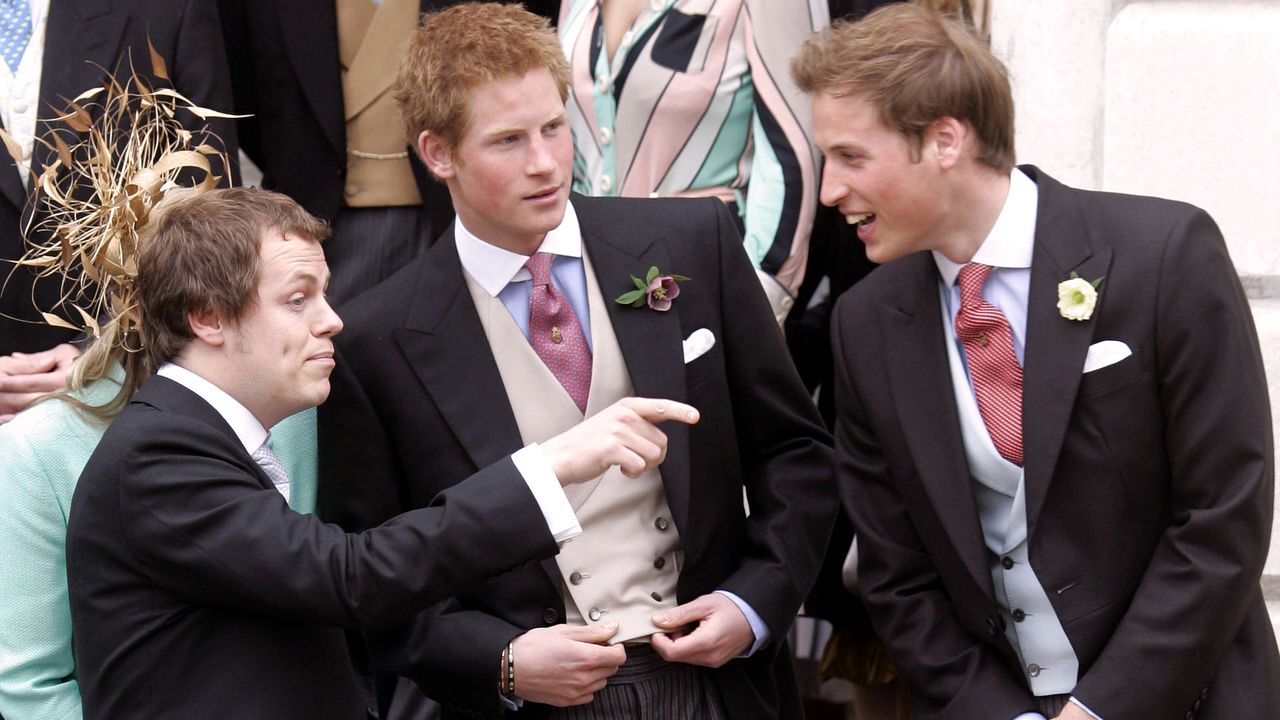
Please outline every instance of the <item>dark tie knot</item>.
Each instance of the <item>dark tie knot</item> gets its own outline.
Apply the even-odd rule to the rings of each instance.
[[[548,286],[551,282],[551,268],[555,256],[551,253],[539,252],[533,255],[526,261],[525,266],[532,275],[532,281],[534,286]]]

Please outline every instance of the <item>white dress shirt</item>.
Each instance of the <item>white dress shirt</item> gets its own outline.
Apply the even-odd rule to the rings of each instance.
[[[50,0],[29,0],[32,28],[32,33],[15,74],[4,61],[0,61],[0,118],[6,131],[22,149],[22,156],[16,166],[24,185],[29,183],[29,166],[35,140],[46,26]]]

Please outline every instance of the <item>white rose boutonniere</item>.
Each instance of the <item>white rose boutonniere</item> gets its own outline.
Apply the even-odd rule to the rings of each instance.
[[[1104,278],[1087,281],[1072,272],[1070,278],[1058,284],[1058,301],[1057,306],[1062,317],[1074,321],[1084,321],[1090,319],[1096,306],[1098,295],[1097,291]]]

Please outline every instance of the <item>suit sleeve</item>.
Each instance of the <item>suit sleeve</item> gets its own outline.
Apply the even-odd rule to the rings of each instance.
[[[1272,522],[1274,455],[1267,385],[1252,315],[1218,229],[1208,215],[1197,209],[1173,228],[1167,240],[1162,263],[1150,280],[1159,283],[1155,337],[1157,374],[1170,479],[1171,522],[1157,546],[1128,609],[1104,650],[1079,682],[1075,694],[1102,718],[1173,717],[1189,706],[1212,678],[1242,624],[1265,563]],[[1139,673],[1158,674],[1140,680]]]
[[[438,496],[432,506],[408,512],[357,535],[290,510],[280,494],[263,488],[247,455],[230,438],[188,418],[158,412],[140,424],[138,439],[124,458],[119,476],[119,501],[127,542],[150,579],[193,603],[216,604],[301,621],[364,629],[383,628],[490,576],[509,570],[525,561],[554,555],[556,547],[532,495],[508,457]],[[530,542],[509,553],[476,553],[474,548],[500,546],[511,532],[518,532]]]
[[[844,507],[851,518],[859,544],[858,583],[879,634],[889,648],[897,670],[912,688],[914,717],[920,720],[968,720],[972,718],[1013,718],[1036,707],[1028,691],[1018,684],[998,651],[964,628],[931,558],[916,531],[905,499],[891,472],[864,405],[857,378],[869,377],[869,373],[855,373],[854,363],[866,360],[856,351],[865,338],[852,313],[863,312],[861,298],[847,294],[838,302],[832,324],[837,417],[836,428],[837,477]]]
[[[377,669],[412,679],[431,698],[495,718],[502,714],[495,684],[496,661],[504,647],[525,630],[482,610],[469,609],[456,599],[450,599],[400,624],[367,635],[369,651]],[[318,514],[348,529],[365,529],[413,504],[400,493],[405,481],[384,426],[351,362],[340,351],[329,400],[319,408],[321,457],[324,469]],[[524,531],[512,525],[498,547],[509,546],[511,538],[522,537]],[[478,552],[486,556],[504,553]]]
[[[24,422],[50,409],[42,405],[11,425],[0,427],[0,511],[0,712],[13,720],[36,718],[55,720],[80,720],[81,702],[72,647],[70,606],[66,572],[66,513],[77,469],[85,457],[60,434],[47,427],[22,426]],[[42,457],[58,457],[65,449],[68,461],[48,468]],[[23,432],[19,426],[36,432]],[[43,451],[36,449],[44,441]]]
[[[188,0],[185,5],[168,69],[175,89],[200,106],[225,113],[232,113],[234,108],[230,80],[231,76],[218,13],[214,0]],[[240,185],[236,126],[233,120],[222,118],[211,118],[206,122],[188,115],[192,120],[194,130],[203,125],[218,138],[231,164],[220,187]]]
[[[240,148],[255,163],[262,163],[261,134],[257,103],[257,75],[254,71],[253,62],[254,55],[251,35],[256,25],[248,17],[245,2],[260,2],[263,0],[217,0],[232,100],[230,107],[235,114],[248,116],[234,121]]]
[[[736,442],[750,514],[746,520],[746,542],[739,567],[719,587],[740,597],[761,616],[775,641],[784,637],[815,579],[834,520],[837,503],[832,481],[830,437],[796,372],[755,275],[741,247],[734,222],[723,202],[707,201],[715,209],[719,243],[721,332]]]

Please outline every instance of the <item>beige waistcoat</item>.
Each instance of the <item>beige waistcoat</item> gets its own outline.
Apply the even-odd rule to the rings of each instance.
[[[347,183],[344,189],[344,203],[351,207],[377,207],[419,205],[421,200],[411,168],[406,137],[391,89],[403,47],[417,26],[419,0],[384,0],[376,7],[371,0],[336,0],[336,7],[347,144]]]
[[[564,488],[584,533],[561,547],[557,560],[569,625],[615,621],[620,629],[610,642],[644,639],[659,630],[649,620],[654,613],[676,606],[676,584],[684,556],[658,471],[652,470],[635,479],[626,477],[615,467],[589,482]],[[468,275],[466,281],[494,356],[524,444],[545,441],[583,421],[584,416],[551,372],[547,369],[500,300],[491,296]],[[586,415],[591,416],[634,391],[589,259],[584,254],[592,338],[592,376]]]

